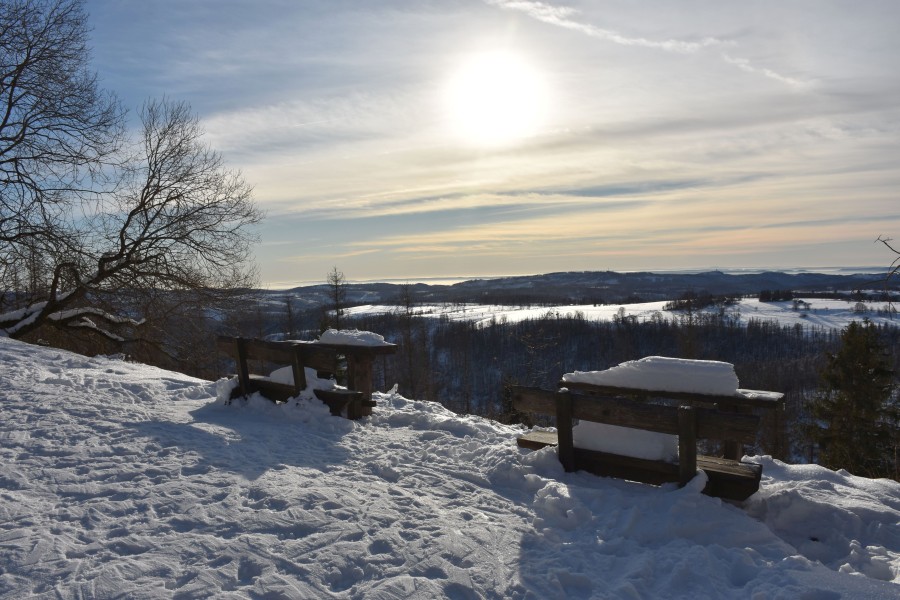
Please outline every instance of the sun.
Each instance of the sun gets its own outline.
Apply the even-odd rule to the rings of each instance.
[[[449,125],[453,134],[470,143],[481,145],[504,145],[535,134],[543,121],[546,101],[546,87],[539,73],[522,57],[506,51],[496,51],[477,54],[469,57],[449,79],[444,97]]]

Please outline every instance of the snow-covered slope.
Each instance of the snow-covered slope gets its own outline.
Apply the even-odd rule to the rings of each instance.
[[[699,494],[697,486],[661,488],[562,471],[552,448],[532,453],[515,447],[516,429],[473,417],[456,417],[439,406],[383,393],[373,417],[355,423],[331,416],[322,404],[309,400],[277,406],[258,398],[226,405],[216,398],[216,384],[114,359],[88,358],[0,338],[0,595],[4,598],[268,598],[897,598],[900,590],[900,483],[863,479],[813,466],[788,466],[764,457],[763,489],[742,508]]]
[[[791,301],[760,302],[756,299],[744,298],[725,309],[723,315],[745,326],[750,320],[772,321],[782,325],[841,329],[853,321],[861,321],[865,318],[877,324],[898,325],[900,321],[886,302],[849,302],[841,300],[814,298],[798,298],[797,306]],[[527,308],[511,306],[467,304],[447,304],[419,305],[415,307],[416,314],[426,317],[437,318],[441,317],[456,321],[470,321],[484,326],[493,322],[517,322],[528,319],[538,319],[548,316],[573,317],[577,315],[589,321],[609,321],[619,317],[633,318],[641,322],[658,318],[666,320],[683,318],[683,312],[663,310],[668,301],[658,301],[629,304],[577,305]],[[346,313],[352,316],[396,312],[398,308],[392,305],[363,305],[347,308]],[[719,309],[712,307],[705,311],[716,314]]]

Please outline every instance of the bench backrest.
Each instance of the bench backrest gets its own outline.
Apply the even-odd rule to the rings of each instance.
[[[604,458],[603,453],[574,448],[572,419],[578,419],[669,434],[678,435],[678,481],[683,486],[695,476],[697,465],[697,439],[717,439],[743,443],[754,442],[760,419],[757,415],[722,412],[715,408],[695,408],[688,405],[676,406],[640,403],[627,398],[580,394],[564,389],[554,392],[537,388],[512,386],[512,407],[523,412],[532,412],[556,415],[557,422],[559,459],[567,472],[578,470],[579,456],[594,455],[600,460],[611,460],[614,455]],[[665,461],[642,461],[646,463],[661,463]]]
[[[311,368],[323,373],[337,374],[339,365],[339,353],[333,349],[318,347],[312,344],[300,342],[282,342],[221,336],[217,338],[217,349],[234,357],[238,370],[238,378],[243,386],[250,378],[248,360],[261,360],[292,367],[295,390],[300,391],[306,388],[305,368]]]
[[[513,407],[522,412],[556,415],[561,397],[567,397],[571,404],[571,418],[676,435],[679,433],[679,407],[675,406],[643,403],[620,397],[589,395],[572,392],[555,392],[532,387],[512,386]],[[693,410],[696,422],[696,438],[701,439],[731,440],[742,443],[755,443],[760,419],[756,415],[723,412],[713,408],[697,408]]]

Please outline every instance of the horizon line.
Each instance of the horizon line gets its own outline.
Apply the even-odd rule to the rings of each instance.
[[[668,269],[639,269],[617,270],[604,269],[590,270],[564,270],[539,273],[488,275],[404,277],[395,277],[360,279],[347,279],[346,283],[350,285],[385,284],[400,285],[404,284],[451,285],[468,281],[491,280],[525,277],[536,277],[558,273],[608,273],[695,274],[718,272],[731,275],[742,274],[755,274],[771,272],[789,274],[841,274],[845,275],[862,274],[880,274],[889,270],[886,265],[874,266],[784,267],[723,267]],[[259,288],[273,291],[285,291],[297,288],[327,285],[325,278],[321,280],[301,280],[289,282],[272,282]]]

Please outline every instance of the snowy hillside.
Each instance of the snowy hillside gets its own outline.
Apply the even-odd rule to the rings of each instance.
[[[877,324],[900,325],[900,317],[890,312],[887,302],[849,302],[842,300],[814,298],[798,298],[797,307],[793,301],[761,302],[756,299],[745,298],[725,309],[725,315],[744,325],[750,320],[774,321],[780,324],[840,329],[847,326],[852,320],[861,321],[864,317]],[[539,319],[546,316],[572,317],[578,315],[590,321],[609,321],[617,317],[628,317],[643,321],[659,318],[668,320],[681,318],[682,312],[663,310],[668,301],[627,304],[579,305],[544,307],[522,307],[495,305],[457,304],[438,304],[415,306],[415,312],[423,317],[446,318],[451,320],[470,321],[485,325],[494,320],[501,322],[516,322],[528,319]],[[348,315],[356,316],[396,312],[398,308],[392,305],[362,305],[345,309]],[[716,308],[709,308],[707,312],[718,312]]]
[[[700,494],[695,486],[661,488],[563,471],[552,448],[530,453],[515,446],[516,429],[474,417],[458,417],[439,406],[383,393],[373,416],[356,423],[330,416],[323,404],[311,400],[277,406],[259,398],[227,404],[216,398],[216,384],[114,359],[88,358],[0,338],[0,598],[420,598],[895,598],[900,596],[900,483],[860,478],[814,466],[788,466],[763,456],[763,488],[741,508]]]

